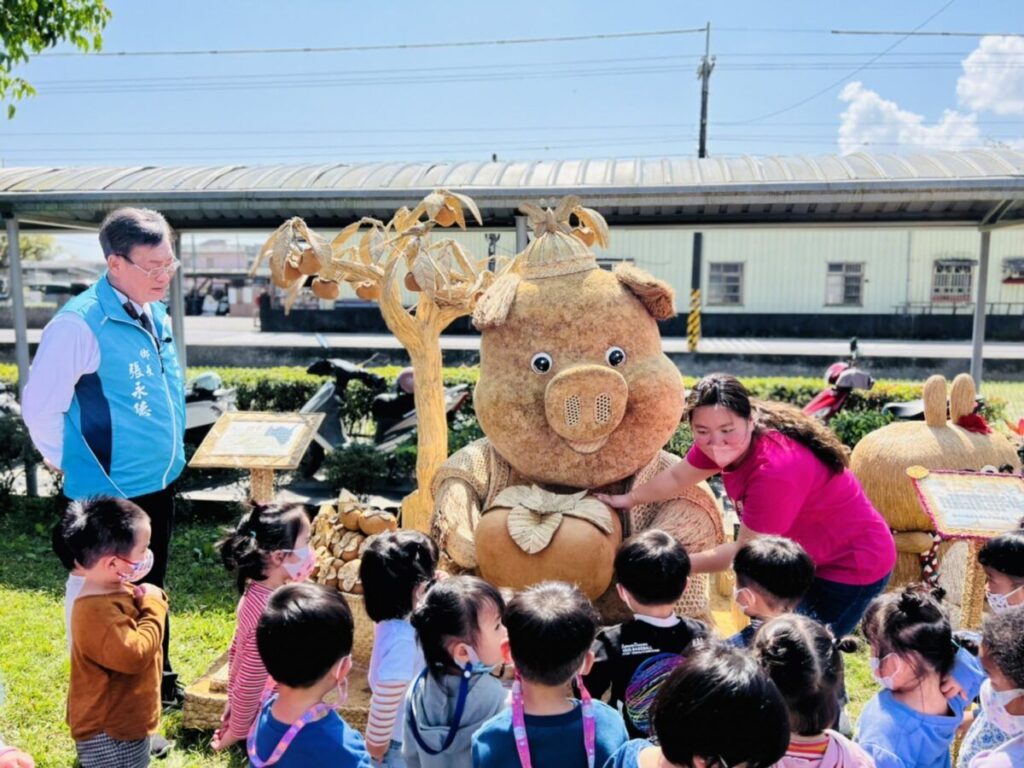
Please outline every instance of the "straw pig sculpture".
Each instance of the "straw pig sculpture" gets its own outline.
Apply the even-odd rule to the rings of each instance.
[[[573,581],[596,599],[611,583],[613,553],[624,535],[658,527],[677,537],[691,553],[722,541],[721,513],[706,487],[693,488],[669,502],[637,507],[622,515],[592,498],[591,491],[622,492],[679,460],[661,449],[680,423],[684,393],[677,368],[662,352],[657,320],[675,316],[673,293],[668,285],[625,263],[610,272],[599,267],[589,245],[607,246],[607,228],[601,216],[571,197],[563,199],[554,211],[526,205],[536,236],[509,273],[498,278],[479,300],[473,318],[482,333],[480,375],[473,402],[485,437],[455,453],[434,478],[435,511],[432,530],[447,557],[458,567],[475,570],[499,585],[518,588],[550,577]],[[707,617],[707,579],[697,576],[681,602],[680,611]],[[611,589],[605,603],[607,614],[618,608]]]

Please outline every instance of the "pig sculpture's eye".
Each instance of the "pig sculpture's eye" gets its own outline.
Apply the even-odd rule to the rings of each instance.
[[[531,367],[533,371],[539,374],[544,374],[550,371],[553,365],[553,361],[550,355],[544,352],[535,354],[531,360]]]
[[[609,365],[613,367],[617,367],[623,364],[626,359],[626,354],[620,347],[612,346],[606,352],[606,359]]]

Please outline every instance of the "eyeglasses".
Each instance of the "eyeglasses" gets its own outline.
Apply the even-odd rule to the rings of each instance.
[[[125,255],[121,254],[116,254],[138,270],[142,272],[151,280],[155,280],[162,276],[172,277],[182,264],[178,259],[173,258],[169,266],[162,267],[158,267],[148,270],[144,269],[133,262]]]

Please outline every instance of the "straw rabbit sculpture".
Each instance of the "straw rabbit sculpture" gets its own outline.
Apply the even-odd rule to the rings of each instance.
[[[869,434],[858,443],[851,456],[851,468],[861,483],[868,497],[885,518],[894,532],[898,553],[898,560],[890,587],[922,579],[922,561],[935,547],[934,526],[922,508],[911,480],[906,473],[908,467],[916,465],[931,470],[960,470],[979,471],[986,467],[1020,469],[1020,461],[1013,446],[1005,437],[988,429],[983,419],[974,414],[976,393],[973,381],[967,374],[960,374],[954,379],[950,392],[948,421],[947,414],[946,381],[942,376],[933,376],[926,381],[923,390],[925,421],[896,422],[885,426]],[[957,602],[960,575],[946,573],[940,578],[953,602]],[[952,544],[944,543],[937,547],[939,563]]]

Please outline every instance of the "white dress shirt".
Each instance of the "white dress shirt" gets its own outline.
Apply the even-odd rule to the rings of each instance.
[[[98,341],[85,319],[72,311],[56,315],[45,327],[30,370],[29,380],[23,391],[22,416],[34,444],[47,463],[60,470],[63,447],[64,416],[70,407],[77,383],[82,376],[96,372],[100,363],[100,351]],[[148,304],[141,305],[131,301],[137,313],[145,313],[154,327],[152,312]],[[114,287],[114,292],[122,304],[130,299]]]

